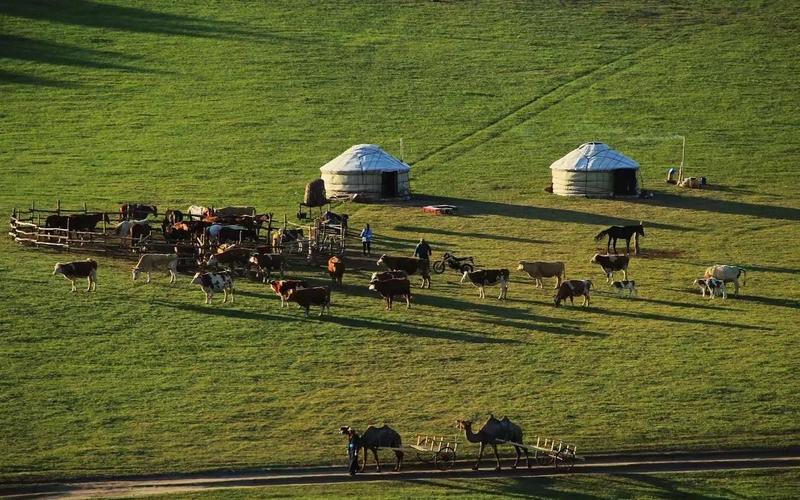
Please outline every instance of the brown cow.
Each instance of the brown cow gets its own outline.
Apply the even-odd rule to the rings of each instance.
[[[311,305],[317,306],[321,306],[319,317],[322,316],[327,307],[329,315],[330,313],[330,287],[314,287],[312,288],[297,288],[293,289],[288,292],[287,300],[291,302],[296,302],[300,307],[305,309],[305,316],[308,317],[309,311]]]
[[[327,267],[328,272],[334,285],[337,284],[340,286],[342,285],[342,281],[345,271],[345,264],[338,256],[334,256],[329,259]]]
[[[590,290],[592,286],[592,282],[589,280],[565,280],[559,288],[554,298],[554,303],[555,307],[559,307],[561,302],[569,299],[572,305],[574,305],[574,296],[583,295],[584,299],[581,305],[588,307],[590,300]]]
[[[371,283],[369,287],[369,290],[378,292],[386,300],[386,310],[392,310],[393,300],[395,296],[400,296],[406,299],[407,305],[409,309],[412,296],[410,289],[410,281],[406,278],[394,278],[382,281],[376,280]]]
[[[281,299],[281,308],[288,304],[288,296],[290,291],[299,288],[308,288],[307,282],[302,280],[270,280],[269,284],[271,288]]]
[[[96,291],[96,285],[97,279],[96,275],[98,263],[90,258],[85,261],[77,261],[65,263],[57,263],[54,267],[53,275],[61,274],[67,279],[71,281],[71,292],[77,292],[75,280],[81,278],[87,278],[88,282],[87,292],[94,290]]]
[[[221,265],[233,271],[234,267],[246,268],[250,261],[251,253],[249,249],[234,246],[223,251],[212,255],[208,257],[206,264],[210,266]]]
[[[430,275],[430,265],[429,260],[412,257],[396,256],[389,256],[384,253],[377,262],[378,266],[383,265],[392,271],[404,271],[409,275],[419,273],[422,278],[421,288],[430,288],[431,284]]]

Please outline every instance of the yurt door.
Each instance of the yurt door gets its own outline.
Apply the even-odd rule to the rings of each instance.
[[[636,170],[632,169],[620,169],[614,171],[614,195],[619,196],[631,196],[637,194],[637,187]]]
[[[393,198],[397,196],[398,176],[398,172],[382,172],[382,187],[381,194],[383,198]]]

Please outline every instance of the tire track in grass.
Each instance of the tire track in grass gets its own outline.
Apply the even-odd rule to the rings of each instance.
[[[560,84],[498,116],[487,124],[471,132],[461,135],[451,142],[433,149],[416,160],[413,164],[418,165],[434,157],[443,156],[442,162],[451,161],[510,131],[534,118],[543,112],[586,89],[598,82],[611,77],[638,64],[641,60],[651,57],[671,45],[676,39],[684,39],[694,32],[686,29],[664,41],[657,41],[613,60],[598,67],[586,71],[567,82]]]

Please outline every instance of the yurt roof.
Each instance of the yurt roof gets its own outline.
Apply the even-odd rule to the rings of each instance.
[[[636,161],[609,147],[606,143],[591,142],[583,144],[563,157],[551,164],[550,170],[583,171],[608,171],[620,169],[639,169],[639,165]]]
[[[322,173],[345,173],[368,172],[406,172],[410,170],[410,166],[391,155],[376,145],[370,144],[359,144],[351,147],[344,152],[321,167],[320,169]]]

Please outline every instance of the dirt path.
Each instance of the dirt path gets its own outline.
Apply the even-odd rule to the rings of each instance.
[[[326,467],[215,473],[208,474],[113,478],[34,484],[0,484],[0,496],[8,498],[39,498],[70,497],[75,498],[136,496],[232,488],[333,483],[359,481],[404,480],[551,476],[564,473],[556,472],[552,466],[493,471],[491,461],[484,461],[485,469],[477,472],[470,469],[472,462],[459,461],[454,469],[444,472],[427,468],[423,465],[413,464],[401,473],[385,472],[381,474],[370,472],[351,477],[344,471],[344,467]],[[800,467],[800,447],[776,450],[752,450],[709,452],[686,452],[592,455],[576,464],[571,474],[641,474],[659,472],[677,473],[704,471]],[[511,465],[508,460],[503,467]]]

